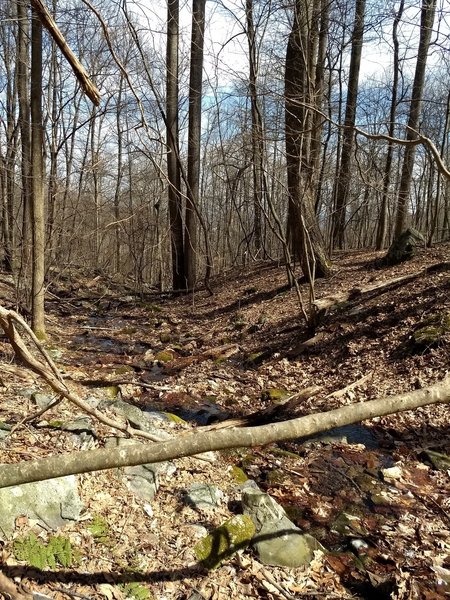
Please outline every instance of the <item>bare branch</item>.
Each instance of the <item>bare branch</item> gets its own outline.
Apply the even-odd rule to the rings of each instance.
[[[31,0],[31,4],[42,24],[47,30],[56,43],[71,66],[76,77],[80,83],[86,94],[95,105],[98,106],[101,98],[100,93],[95,85],[78,59],[68,45],[64,37],[47,8],[42,0]]]

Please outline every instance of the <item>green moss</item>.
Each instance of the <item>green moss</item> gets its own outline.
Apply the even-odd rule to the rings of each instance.
[[[112,385],[110,386],[104,387],[102,391],[105,396],[109,399],[113,400],[117,398],[119,394],[120,391],[118,386],[116,385]]]
[[[62,536],[51,536],[47,544],[40,541],[33,532],[28,535],[28,536],[14,540],[13,547],[13,552],[16,559],[25,562],[31,566],[41,570],[48,568],[54,569],[58,566],[66,567],[70,567],[78,563],[80,559],[80,554],[78,550],[73,548],[69,539]]]
[[[242,457],[241,462],[242,466],[244,469],[248,469],[250,467],[257,461],[257,457],[254,455],[250,453],[249,453]]]
[[[421,346],[433,346],[439,344],[442,340],[445,334],[450,333],[450,313],[440,312],[442,313],[435,313],[430,315],[421,322],[419,327],[413,334],[413,339],[416,345]]]
[[[118,333],[124,335],[132,335],[137,333],[138,331],[139,330],[135,327],[125,327],[121,329],[120,329]]]
[[[283,482],[285,478],[285,473],[280,469],[274,469],[272,470],[267,472],[266,475],[266,480],[269,484],[274,485],[279,484]]]
[[[119,586],[124,595],[126,599],[141,600],[151,600],[153,597],[149,590],[142,585],[137,582],[128,582],[130,583],[123,584]]]
[[[446,471],[450,469],[450,456],[430,450],[426,450],[425,453],[435,469]]]
[[[230,473],[232,479],[235,483],[240,484],[244,483],[249,479],[244,470],[241,468],[237,466],[232,466]]]
[[[186,424],[187,422],[183,419],[177,415],[169,412],[164,412],[161,414],[163,414],[172,422],[182,424]]]
[[[247,362],[252,365],[256,366],[262,364],[262,363],[264,359],[264,353],[262,352],[256,352],[250,354],[247,359]]]
[[[88,527],[88,529],[91,533],[96,541],[99,543],[107,544],[110,540],[109,539],[110,528],[105,518],[99,515],[94,515],[91,523]]]
[[[281,403],[288,398],[289,394],[285,389],[275,388],[269,388],[262,391],[261,398],[262,400],[266,401],[268,400],[274,403],[274,404]]]
[[[161,342],[165,344],[169,343],[172,339],[172,337],[170,333],[168,333],[162,332],[159,337]]]
[[[159,352],[155,355],[155,360],[159,362],[166,363],[170,362],[174,359],[174,355],[172,351],[164,350]]]
[[[134,372],[134,368],[128,365],[123,365],[114,370],[114,373],[117,375],[121,375]]]
[[[64,422],[59,420],[53,420],[48,422],[48,426],[50,427],[59,429],[60,428],[63,426]]]
[[[203,538],[195,545],[194,550],[197,559],[202,562],[205,567],[209,569],[213,569],[217,567],[225,560],[229,558],[236,552],[241,549],[245,549],[250,544],[251,540],[255,534],[255,526],[251,518],[246,515],[238,515],[230,519],[214,530],[210,534]]]
[[[295,453],[279,448],[275,447],[271,449],[271,453],[272,455],[281,457],[290,458],[298,460],[299,459],[299,455]]]

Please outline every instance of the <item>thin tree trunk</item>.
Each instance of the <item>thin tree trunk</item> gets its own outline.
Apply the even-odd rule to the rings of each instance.
[[[186,281],[185,285],[187,289],[194,289],[197,278],[197,256],[198,252],[197,229],[197,212],[199,204],[198,199],[200,176],[201,122],[203,67],[203,56],[206,0],[193,0],[190,77],[189,102],[188,150],[187,167],[187,183],[185,229],[185,273]]]
[[[387,212],[389,189],[391,181],[391,170],[394,151],[394,143],[388,142],[386,161],[384,172],[382,197],[376,237],[376,250],[381,250],[385,244],[387,229]],[[397,105],[399,72],[399,55],[398,26],[402,17],[404,8],[404,0],[401,0],[399,7],[394,19],[392,37],[394,49],[393,66],[393,79],[390,112],[388,135],[394,138],[395,130],[395,122]]]
[[[423,91],[426,67],[430,42],[436,7],[436,0],[423,0],[421,14],[420,38],[411,100],[406,138],[408,140],[415,140],[417,136],[416,132],[419,126],[419,121],[421,112]],[[409,201],[411,184],[416,150],[416,144],[411,144],[406,146],[404,154],[401,178],[397,204],[397,209],[394,233],[395,238],[401,234],[406,224],[408,210],[407,206]]]
[[[337,186],[336,203],[334,216],[333,237],[333,245],[341,249],[344,247],[345,235],[346,213],[351,179],[350,175],[351,171],[354,136],[353,128],[355,124],[358,92],[359,76],[362,52],[365,11],[365,0],[356,0],[350,66],[348,83],[342,148],[340,165]]]
[[[168,0],[167,32],[166,71],[166,132],[168,187],[168,199],[171,241],[172,267],[172,283],[173,289],[183,289],[186,283],[183,232],[183,205],[181,191],[181,176],[179,146],[179,62],[179,0]]]
[[[44,177],[43,144],[42,99],[42,24],[34,13],[32,17],[31,54],[31,140],[32,206],[32,327],[35,334],[40,340],[46,338],[44,305],[45,289],[44,281],[45,277],[45,227],[44,204]]]

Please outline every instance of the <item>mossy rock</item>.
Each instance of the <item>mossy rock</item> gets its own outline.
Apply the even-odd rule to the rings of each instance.
[[[247,469],[253,465],[254,465],[257,460],[257,457],[253,454],[249,453],[242,457],[241,462],[243,469]]]
[[[246,515],[236,515],[224,523],[198,542],[194,547],[194,551],[197,558],[209,570],[216,568],[225,560],[226,560],[239,550],[247,548],[255,534],[255,526],[251,518]]]
[[[167,412],[163,412],[162,414],[166,416],[171,422],[181,424],[185,424],[188,422],[184,420],[184,419],[173,413]]]
[[[172,336],[170,333],[166,332],[162,332],[159,337],[160,341],[165,344],[166,344],[172,341]]]
[[[162,363],[166,363],[170,362],[174,360],[175,356],[173,352],[169,350],[165,350],[158,352],[155,356],[155,360]]]
[[[423,235],[418,231],[412,228],[409,228],[404,231],[396,238],[393,241],[383,261],[383,263],[389,266],[392,266],[411,259],[416,253],[416,248],[419,243],[424,243],[425,241]]]
[[[232,466],[230,473],[233,481],[238,484],[242,484],[246,482],[249,478],[248,477],[243,469],[237,466]]]
[[[348,512],[341,512],[338,516],[333,523],[330,529],[343,536],[354,535],[358,535],[363,536],[367,534],[367,533],[361,523],[361,520],[359,516],[347,513]]]
[[[281,469],[275,469],[268,471],[266,474],[266,479],[267,483],[271,485],[275,485],[279,484],[283,482],[285,478],[285,474],[283,470]]]
[[[450,313],[441,312],[443,313],[436,313],[429,316],[421,322],[419,327],[413,334],[413,340],[416,345],[420,347],[436,346],[443,341],[444,336],[450,332]]]
[[[119,396],[120,390],[118,386],[116,385],[110,385],[112,386],[107,386],[102,389],[103,394],[107,399],[114,400]]]
[[[270,401],[275,404],[281,403],[285,401],[289,396],[289,392],[287,390],[279,388],[269,388],[262,391],[261,398],[264,401]]]
[[[426,450],[424,453],[430,461],[435,469],[443,471],[446,471],[450,469],[450,457],[444,454],[429,450]]]
[[[114,374],[119,375],[124,375],[128,373],[134,373],[134,368],[129,365],[121,365],[121,366],[114,370]]]

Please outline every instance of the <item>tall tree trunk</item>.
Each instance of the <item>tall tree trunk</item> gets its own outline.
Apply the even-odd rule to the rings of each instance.
[[[197,237],[197,220],[196,215],[199,204],[198,200],[200,177],[201,114],[202,98],[203,63],[204,34],[205,22],[205,8],[206,0],[193,0],[190,75],[189,103],[188,148],[186,209],[185,226],[185,273],[187,290],[193,288],[196,284],[198,244]]]
[[[311,82],[315,81],[315,71],[317,56],[317,40],[311,34],[311,30],[317,31],[318,23],[312,23],[312,14],[301,0],[297,0],[292,29],[288,41],[285,72],[285,129],[288,196],[288,226],[292,249],[299,259],[305,277],[311,280],[315,276],[327,276],[330,271],[330,265],[314,208],[314,190],[311,155],[311,142],[312,120],[311,111],[308,107],[322,101],[314,97]]]
[[[42,101],[42,26],[38,17],[32,12],[31,57],[31,162],[32,186],[32,322],[33,330],[37,337],[42,339],[46,338],[44,305],[45,289],[45,228],[44,205],[44,175],[43,142]]]
[[[388,197],[391,178],[391,169],[394,150],[394,143],[388,142],[386,161],[384,172],[382,197],[376,237],[376,249],[380,250],[384,247],[387,230],[387,213]],[[390,112],[388,135],[393,138],[395,131],[395,121],[397,104],[399,73],[399,44],[397,32],[399,23],[402,17],[404,6],[404,0],[401,0],[399,7],[394,20],[392,35],[394,49],[393,66],[393,79]]]
[[[262,211],[264,199],[263,162],[264,147],[263,134],[263,127],[258,100],[257,87],[258,65],[258,60],[256,44],[256,36],[253,18],[253,0],[246,0],[246,30],[249,53],[249,91],[251,107],[252,137],[252,157],[253,179],[253,197],[254,225],[253,238],[255,253],[258,254],[262,249]]]
[[[17,16],[19,24],[17,40],[17,67],[18,75],[17,88],[19,107],[19,120],[21,140],[21,170],[23,215],[22,232],[22,248],[21,257],[22,273],[27,280],[29,276],[31,247],[30,231],[31,223],[31,145],[29,75],[29,15],[25,3],[21,0],[17,0]]]
[[[174,289],[183,289],[186,282],[183,234],[183,223],[181,187],[181,175],[179,149],[179,118],[178,114],[179,92],[179,0],[168,0],[167,32],[166,71],[166,110],[167,124],[166,133],[167,155],[168,199],[171,239],[172,269],[172,285]]]
[[[344,247],[346,212],[350,187],[352,156],[354,141],[354,133],[353,128],[355,124],[358,92],[359,76],[362,52],[365,10],[365,0],[356,0],[349,75],[347,94],[341,157],[337,188],[333,228],[333,245],[340,248]]]
[[[436,6],[436,0],[423,0],[422,4],[421,15],[420,37],[412,93],[408,122],[408,126],[406,135],[406,139],[411,141],[417,139],[417,132],[421,111],[423,91],[428,54],[435,14]],[[407,212],[416,148],[415,144],[411,144],[406,146],[404,154],[400,184],[398,196],[396,217],[394,233],[395,238],[399,236],[405,227]]]

